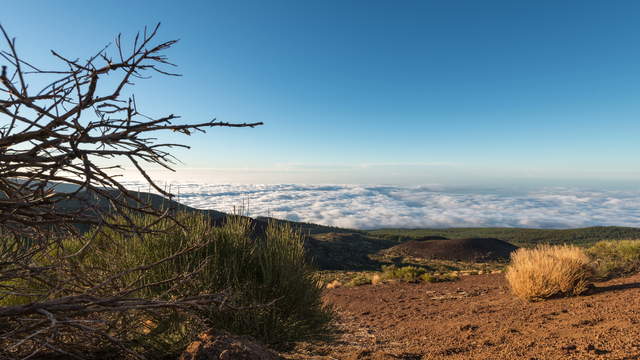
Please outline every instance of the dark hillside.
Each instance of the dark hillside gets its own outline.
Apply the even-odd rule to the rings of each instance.
[[[381,265],[378,261],[373,260],[368,256],[375,254],[396,244],[395,242],[357,233],[327,233],[311,235],[307,238],[305,245],[312,260],[317,267],[322,270],[349,270],[353,271],[362,270],[379,270]]]
[[[213,224],[223,224],[227,216],[225,213],[213,210],[199,210],[168,199],[156,194],[152,194],[143,192],[133,192],[133,195],[138,197],[155,209],[167,209],[173,211],[186,211],[188,212],[201,211],[207,214],[212,220]],[[108,212],[112,208],[108,200],[102,197],[94,196],[85,193],[81,193],[72,199],[62,201],[57,205],[59,210],[72,212],[76,212],[79,209],[86,209],[84,215],[91,215],[91,210],[87,204],[98,209],[102,212]],[[82,224],[77,226],[82,231],[87,231],[90,226]],[[133,207],[137,207],[140,205],[131,200],[127,204]],[[112,194],[118,194],[118,190],[112,190]]]
[[[287,223],[296,228],[304,234],[306,235],[311,234],[340,233],[360,233],[364,234],[366,232],[360,230],[348,229],[331,226],[322,225],[304,222],[298,222],[268,217],[260,217],[255,218],[256,221],[266,222],[270,221],[274,221],[278,223]]]
[[[511,244],[501,240],[493,238],[469,238],[467,239],[425,240],[411,240],[382,251],[386,254],[394,256],[407,256],[424,259],[433,259],[475,262],[504,261],[508,260],[511,253],[518,248]]]
[[[169,209],[173,211],[201,212],[205,213],[211,217],[215,224],[222,224],[230,214],[214,210],[203,210],[194,208],[156,194],[132,191],[133,195],[141,199],[156,209]],[[256,232],[260,233],[271,220],[280,223],[288,223],[294,228],[299,230],[303,235],[316,234],[321,234],[330,232],[337,233],[358,233],[361,231],[301,222],[294,222],[286,220],[264,217],[258,217],[253,220]],[[90,201],[86,195],[77,199],[67,200],[60,203],[60,208],[72,211],[82,208],[87,208],[86,202],[96,205],[102,211],[106,211],[111,207],[107,199],[96,197]],[[63,189],[62,192],[72,191],[76,188],[74,185],[60,184],[56,184],[56,189]],[[130,206],[136,206],[135,201],[129,201]],[[116,189],[111,192],[117,194]]]

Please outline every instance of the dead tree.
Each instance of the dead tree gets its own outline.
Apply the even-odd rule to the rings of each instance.
[[[110,44],[83,61],[54,51],[50,53],[62,64],[58,70],[42,69],[19,56],[15,42],[0,25],[6,46],[0,53],[0,64],[4,62],[0,76],[0,242],[0,297],[26,290],[17,288],[18,280],[41,275],[47,271],[59,271],[35,266],[31,259],[61,237],[73,232],[77,224],[116,226],[123,231],[141,231],[133,223],[114,225],[108,220],[115,214],[125,218],[131,211],[152,214],[160,219],[171,215],[149,206],[121,184],[116,172],[126,161],[143,176],[152,188],[168,197],[172,196],[151,178],[144,169],[149,165],[158,165],[169,170],[176,160],[170,150],[187,145],[157,141],[155,136],[162,131],[186,135],[216,127],[255,127],[263,123],[231,123],[214,120],[194,123],[180,121],[180,117],[172,114],[159,117],[146,116],[140,109],[130,89],[134,81],[146,79],[153,75],[180,76],[169,70],[174,66],[163,53],[178,41],[155,42],[159,25],[136,36],[126,47],[120,35]],[[195,306],[221,300],[217,294],[168,302],[151,299],[129,299],[124,291],[107,298],[97,298],[91,294],[67,293],[51,299],[13,307],[0,307],[0,343],[17,348],[29,342],[37,345],[33,351],[64,351],[45,339],[53,328],[63,325],[91,329],[87,323],[74,321],[75,317],[98,312],[162,307],[173,308]],[[61,183],[75,185],[72,191],[59,192],[56,187]],[[95,204],[98,200],[109,204],[108,210]],[[10,322],[15,329],[4,328]],[[34,89],[33,83],[44,85]]]
[[[42,70],[19,57],[14,40],[1,27],[8,49],[0,53],[8,65],[3,65],[0,77],[0,171],[0,221],[5,229],[32,236],[40,234],[45,226],[84,222],[94,223],[100,219],[83,207],[72,212],[57,208],[55,204],[71,198],[82,199],[81,194],[96,195],[109,200],[114,207],[126,208],[139,201],[113,176],[113,169],[119,167],[118,161],[125,160],[138,170],[155,190],[164,195],[171,196],[145,172],[144,166],[150,164],[159,165],[170,170],[175,160],[168,150],[188,145],[173,143],[158,143],[153,136],[161,131],[170,131],[188,135],[212,127],[256,127],[262,122],[233,124],[214,120],[200,123],[179,123],[179,116],[171,114],[157,118],[147,116],[140,112],[133,95],[126,96],[126,92],[134,80],[147,78],[152,73],[178,77],[160,66],[173,67],[162,52],[174,45],[176,40],[155,44],[157,25],[152,31],[137,35],[129,51],[124,47],[120,35],[115,39],[115,57],[108,56],[109,45],[86,60],[82,61],[51,51],[52,55],[61,61],[63,69],[55,71]],[[73,193],[57,193],[52,185],[55,181],[78,185]],[[29,80],[36,75],[49,84],[39,89],[30,89]],[[111,86],[103,85],[101,81],[107,77],[120,79]],[[149,211],[136,206],[137,210]]]

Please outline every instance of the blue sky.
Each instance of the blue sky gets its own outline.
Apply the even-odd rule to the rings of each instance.
[[[179,114],[189,121],[201,121],[215,117],[224,121],[244,122],[265,121],[265,126],[255,129],[221,129],[179,140],[192,145],[192,150],[176,152],[185,163],[177,176],[209,182],[280,183],[519,184],[615,186],[640,183],[640,120],[640,2],[634,1],[196,1],[95,2],[89,1],[15,1],[4,4],[0,21],[17,41],[21,55],[46,68],[56,64],[47,51],[53,48],[70,57],[86,57],[121,33],[129,38],[144,26],[162,22],[160,39],[180,38],[181,42],[167,54],[178,64],[182,78],[155,78],[136,84],[136,97],[149,115]]]

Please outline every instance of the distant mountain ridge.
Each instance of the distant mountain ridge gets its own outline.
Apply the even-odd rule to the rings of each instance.
[[[569,229],[542,229],[520,228],[456,228],[434,229],[380,229],[367,231],[368,234],[401,242],[422,238],[428,236],[440,236],[448,238],[470,238],[474,237],[502,239],[518,246],[533,246],[539,244],[561,244],[565,243],[583,246],[587,246],[601,240],[640,239],[640,228],[613,226],[597,226],[592,227]]]

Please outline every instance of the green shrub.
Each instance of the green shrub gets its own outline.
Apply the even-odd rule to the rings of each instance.
[[[382,268],[382,279],[387,280],[398,280],[411,283],[424,282],[428,282],[433,283],[437,282],[454,281],[458,279],[458,276],[452,273],[439,274],[437,275],[433,273],[427,272],[427,270],[423,268],[414,266],[410,266],[398,267],[394,265],[384,265]]]
[[[441,282],[448,281],[455,281],[459,279],[459,276],[455,274],[449,273],[445,274],[443,274],[439,276],[439,278]]]
[[[257,241],[251,249],[252,258],[243,264],[239,264],[240,277],[231,280],[228,286],[235,286],[239,293],[236,297],[236,303],[241,306],[257,306],[254,310],[249,310],[238,312],[220,312],[214,309],[209,315],[212,326],[223,326],[232,332],[252,335],[270,344],[280,344],[302,339],[325,330],[331,316],[331,309],[323,306],[321,298],[322,289],[313,268],[307,263],[301,235],[286,224],[269,223],[263,240]],[[241,232],[233,235],[241,243],[241,238],[248,238],[248,226],[244,225]],[[274,301],[273,306],[264,307],[263,305]],[[247,220],[236,220],[241,223]]]
[[[206,215],[194,213],[181,213],[176,216],[182,227],[167,219],[156,222],[155,218],[131,214],[130,219],[140,226],[150,225],[154,231],[137,236],[129,236],[109,229],[93,230],[86,234],[83,242],[73,238],[64,242],[64,250],[52,249],[70,254],[77,252],[89,238],[89,244],[76,256],[71,257],[69,266],[77,273],[98,283],[125,270],[150,264],[157,264],[145,270],[127,273],[112,284],[99,290],[103,296],[134,283],[138,289],[129,296],[169,300],[204,294],[225,293],[229,307],[214,306],[195,314],[137,314],[133,321],[152,324],[147,331],[130,340],[144,347],[170,351],[183,347],[186,341],[192,340],[194,333],[206,327],[225,330],[242,335],[251,335],[271,345],[280,345],[322,333],[326,330],[331,317],[331,309],[322,304],[320,287],[313,268],[307,263],[301,235],[287,225],[270,223],[260,238],[253,237],[250,219],[230,216],[222,227],[213,227]]]
[[[587,250],[588,254],[595,260],[596,266],[596,275],[600,278],[609,278],[628,274],[640,271],[640,240],[613,240],[609,241],[600,241]]]
[[[382,275],[383,279],[394,280],[400,280],[406,282],[412,283],[419,282],[422,275],[426,273],[426,270],[422,268],[413,266],[397,267],[394,265],[386,265],[382,267]]]
[[[358,274],[350,280],[347,284],[349,286],[358,286],[370,284],[372,283],[372,278],[365,274]]]
[[[421,275],[420,279],[423,281],[432,283],[439,282],[454,281],[460,279],[457,275],[449,273],[445,274],[438,275],[426,273]]]

